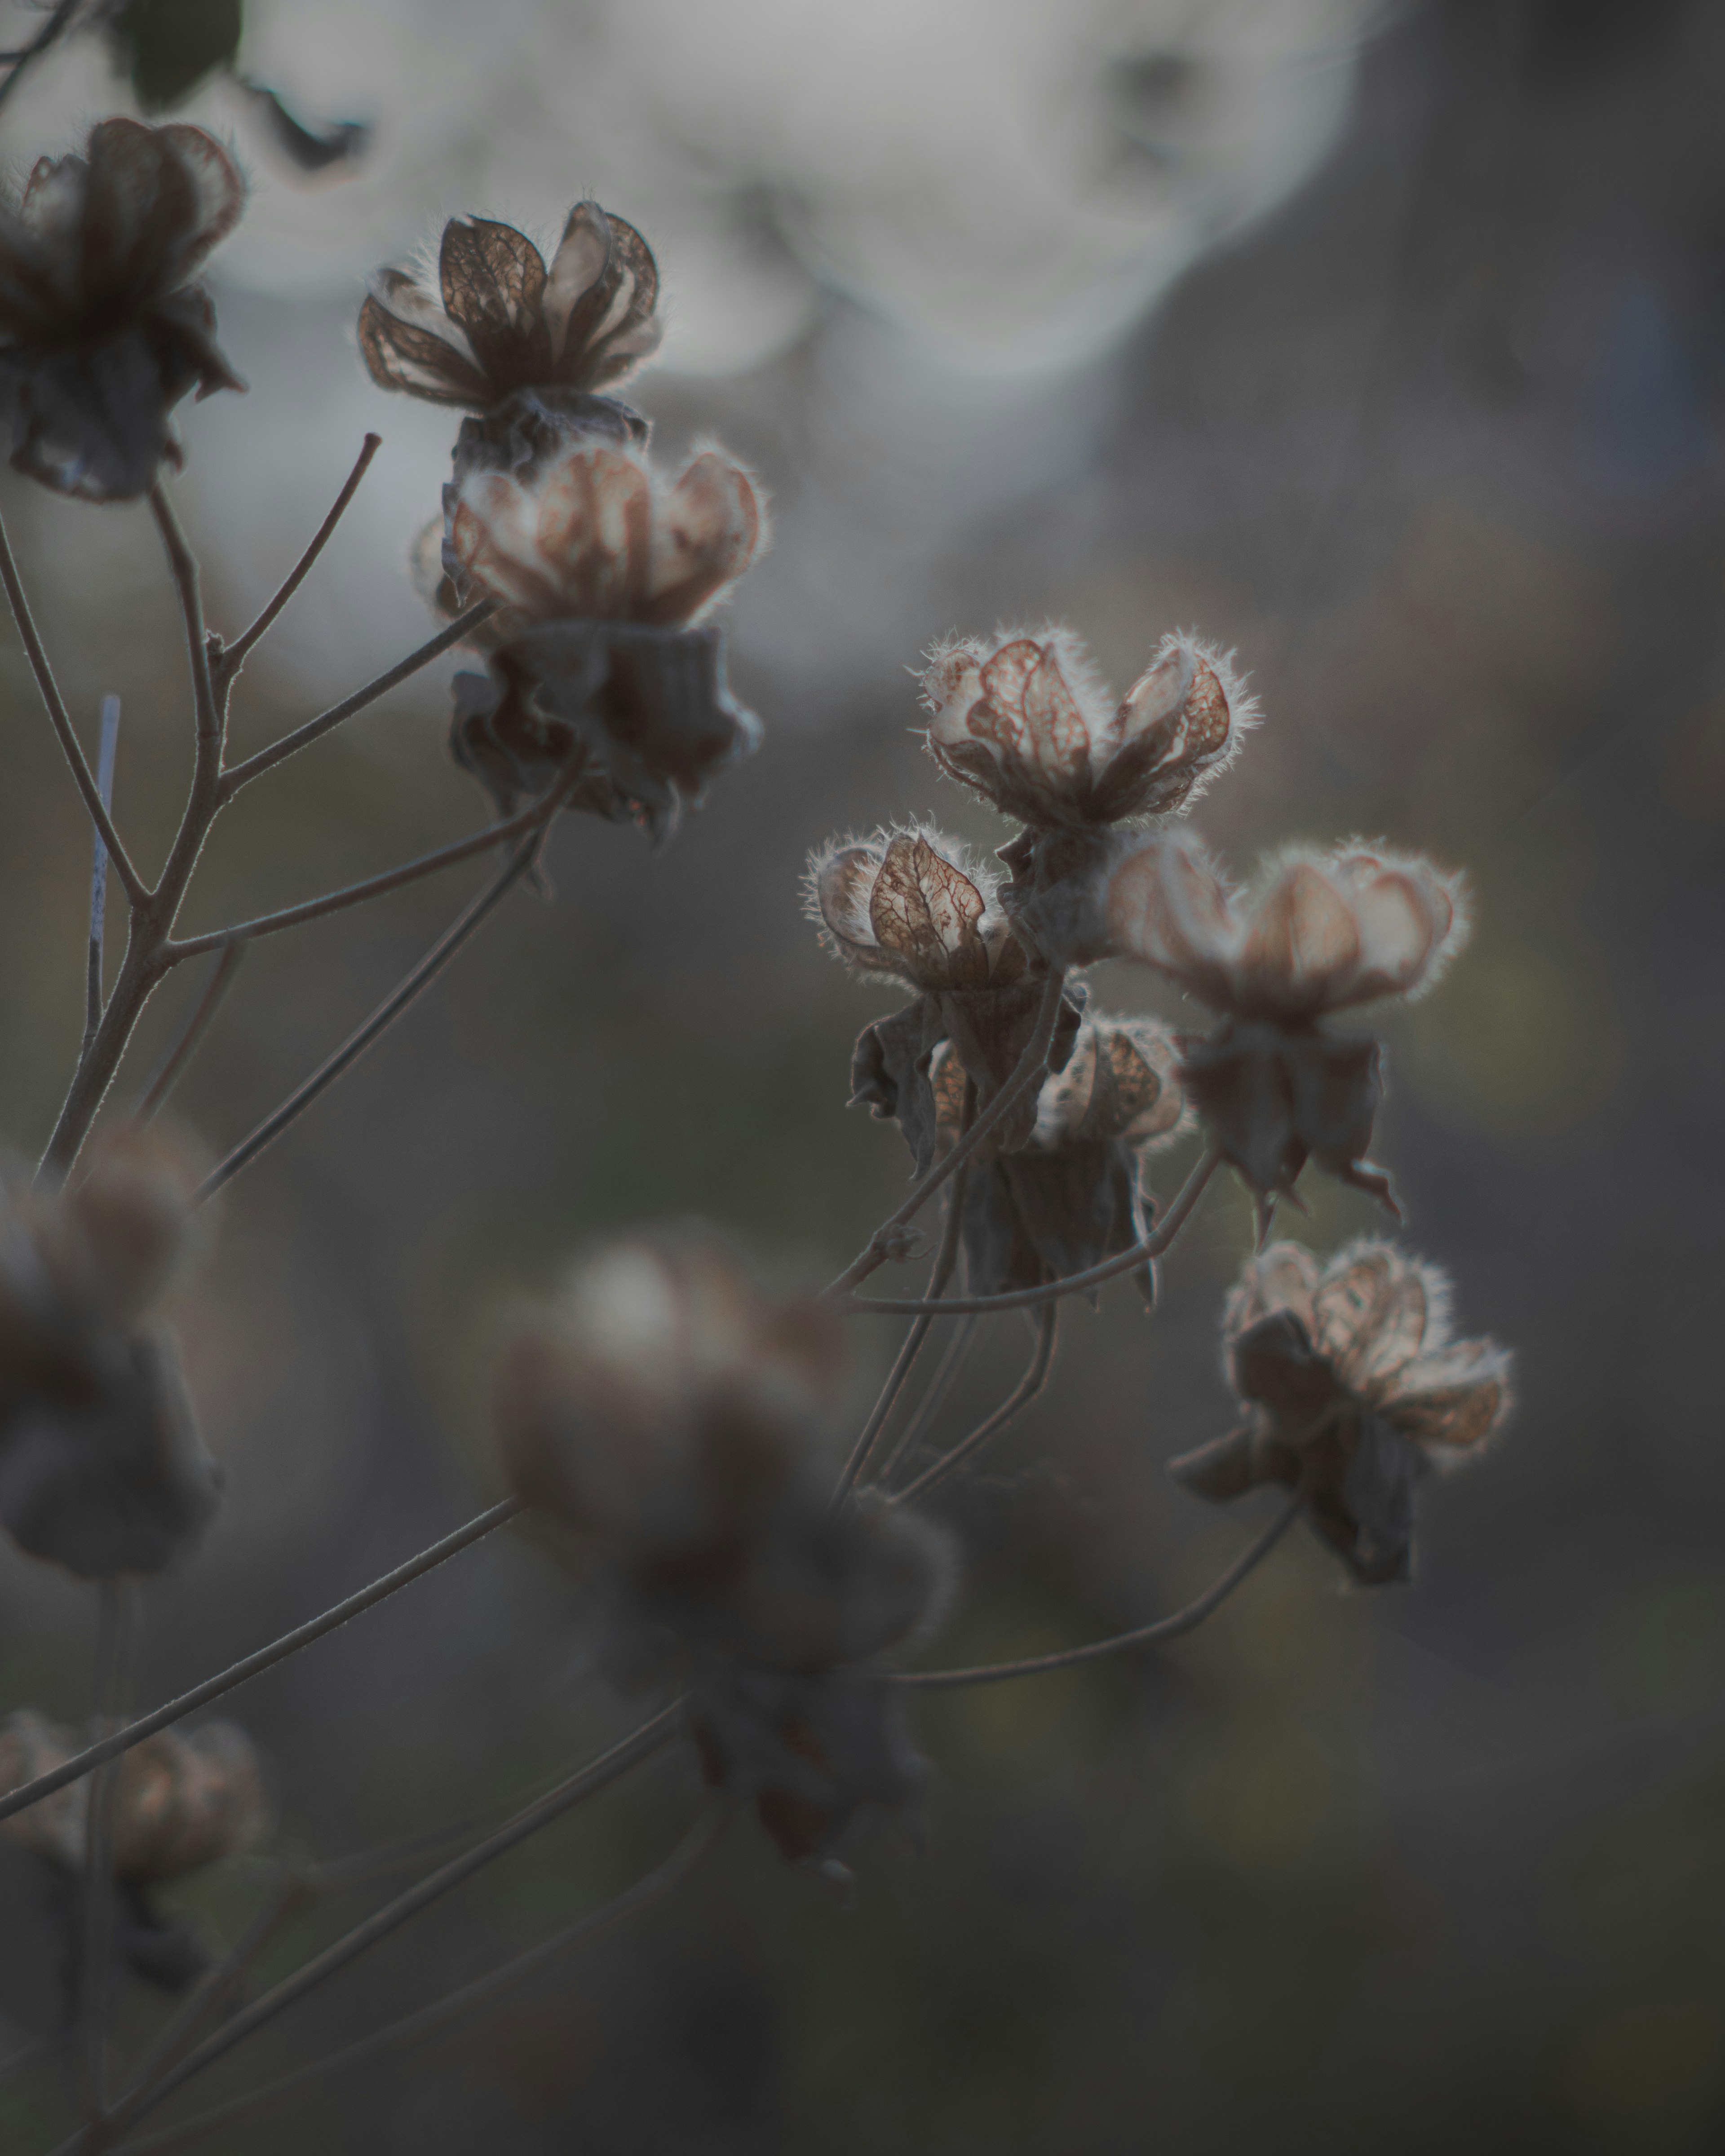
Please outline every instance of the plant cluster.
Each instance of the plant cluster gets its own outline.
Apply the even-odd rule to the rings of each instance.
[[[227,754],[228,704],[244,660],[309,572],[378,444],[368,442],[326,525],[260,617],[232,641],[211,630],[167,483],[182,454],[170,416],[190,391],[238,390],[195,274],[242,207],[232,161],[198,129],[105,121],[80,156],[43,163],[0,221],[0,385],[18,471],[84,501],[147,500],[172,570],[187,638],[195,765],[178,831],[153,882],[133,861],[109,808],[118,706],[110,700],[94,771],[62,698],[3,536],[0,570],[40,692],[96,834],[88,1028],[39,1170],[0,1209],[0,1520],[19,1550],[95,1583],[103,1620],[92,1723],[80,1738],[21,1707],[0,1733],[0,1828],[48,1868],[66,1912],[67,2036],[82,2112],[67,2151],[127,2147],[136,2123],[331,1972],[576,1803],[672,1742],[690,1745],[711,1799],[663,1866],[588,1919],[314,2070],[320,2075],[431,2033],[678,1879],[744,1807],[788,1861],[832,1876],[870,1814],[913,1815],[927,1771],[906,1733],[906,1689],[1004,1681],[1173,1638],[1203,1621],[1302,1515],[1362,1585],[1407,1575],[1420,1476],[1477,1453],[1508,1410],[1508,1358],[1489,1342],[1452,1339],[1441,1274],[1389,1240],[1358,1241],[1327,1260],[1269,1235],[1307,1163],[1394,1205],[1388,1176],[1368,1158],[1382,1085],[1381,1046],[1333,1019],[1430,987],[1469,928],[1459,876],[1376,843],[1284,851],[1241,891],[1191,835],[1187,814],[1238,755],[1257,714],[1227,658],[1192,635],[1168,635],[1117,699],[1066,629],[1006,631],[943,644],[922,675],[934,763],[1017,827],[988,866],[925,824],[832,842],[811,858],[805,902],[834,957],[901,1001],[862,1029],[851,1067],[852,1097],[900,1128],[916,1172],[911,1194],[824,1291],[769,1296],[720,1241],[646,1231],[584,1256],[501,1347],[491,1410],[505,1499],[371,1586],[163,1707],[126,1720],[114,1711],[138,1582],[188,1558],[218,1516],[221,1493],[158,1309],[203,1234],[206,1203],[326,1091],[537,867],[552,821],[566,812],[631,824],[663,840],[761,737],[726,684],[723,629],[711,617],[765,543],[760,484],[716,448],[666,475],[622,388],[659,341],[657,267],[642,235],[593,202],[577,204],[549,255],[505,223],[452,220],[429,275],[382,270],[359,316],[360,352],[378,384],[462,413],[440,510],[414,552],[414,574],[444,626],[381,678],[241,762]],[[431,1870],[272,1989],[238,2008],[257,1932],[216,1959],[150,1900],[160,1883],[268,1842],[271,1806],[243,1734],[182,1719],[516,1519],[588,1593],[605,1668],[648,1712],[622,1743]],[[1224,1165],[1253,1193],[1260,1234],[1220,1318],[1224,1365],[1245,1419],[1233,1434],[1169,1463],[1177,1482],[1215,1502],[1275,1484],[1284,1502],[1210,1590],[1153,1623],[1062,1654],[958,1670],[909,1667],[962,1586],[962,1553],[925,1507],[1051,1379],[1060,1303],[1123,1276],[1153,1311],[1158,1266]],[[477,834],[357,885],[198,937],[175,927],[209,830],[241,790],[458,644],[449,747],[496,811]],[[224,1160],[155,1124],[250,943],[493,853],[502,865],[375,1014]],[[942,1408],[973,1317],[1027,1312],[1034,1341],[1023,1379],[977,1428],[949,1430]],[[125,1096],[122,1064],[141,1012],[162,983],[199,957],[210,974],[172,1055],[141,1095]],[[160,2041],[114,2084],[105,2051],[110,1974],[120,1967],[186,1994]],[[1207,1031],[1096,1010],[1082,973],[1103,957],[1147,968],[1209,1014]],[[880,1314],[912,1321],[862,1427],[841,1428],[848,1322]],[[362,1873],[281,1870],[278,1915]],[[924,1293],[859,1294],[880,1267],[930,1255]],[[899,1410],[930,1331],[951,1322],[948,1350],[912,1413]],[[127,916],[111,983],[101,957],[110,869]],[[1190,1137],[1198,1159],[1171,1199],[1152,1188],[1159,1161]],[[293,2092],[298,2076],[205,2118],[211,2128]],[[945,1219],[930,1254],[916,1219],[936,1199]]]

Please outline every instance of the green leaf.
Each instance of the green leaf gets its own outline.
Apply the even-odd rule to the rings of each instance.
[[[117,64],[128,75],[141,107],[155,112],[184,101],[210,73],[234,61],[243,33],[243,0],[126,0],[111,19],[109,33]]]

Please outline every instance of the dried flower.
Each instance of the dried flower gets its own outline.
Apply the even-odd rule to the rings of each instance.
[[[550,265],[526,235],[511,225],[485,219],[452,219],[444,227],[435,281],[393,267],[378,272],[359,317],[358,340],[367,367],[380,388],[483,413],[516,392],[556,388],[591,394],[623,382],[656,348],[662,331],[656,313],[659,283],[654,254],[635,228],[589,200],[572,208]]]
[[[930,1075],[934,1052],[950,1040],[977,1086],[979,1111],[1012,1076],[1034,1032],[1043,985],[999,908],[992,880],[937,830],[919,828],[829,846],[810,858],[806,911],[823,926],[823,940],[854,973],[895,978],[918,992],[914,1002],[861,1034],[852,1060],[853,1101],[869,1103],[877,1117],[898,1120],[922,1174],[933,1160],[937,1125]],[[1008,1150],[1028,1142],[1037,1107],[1032,1095],[993,1136],[995,1147]],[[1065,1000],[1050,1057],[1052,1065],[1063,1063],[1077,1029],[1081,994]]]
[[[1290,1189],[1308,1156],[1342,1179],[1393,1204],[1388,1178],[1365,1161],[1382,1086],[1378,1043],[1329,1036],[1318,1023],[1330,1014],[1391,997],[1423,993],[1466,941],[1470,924],[1463,883],[1420,858],[1351,844],[1325,853],[1291,853],[1270,864],[1252,892],[1238,898],[1196,845],[1182,833],[1164,831],[1132,838],[1101,865],[1085,902],[1091,923],[1075,937],[1085,949],[1147,963],[1224,1017],[1212,1038],[1181,1037],[1183,1085],[1215,1142],[1260,1194]]]
[[[1509,1353],[1491,1342],[1451,1339],[1449,1283],[1438,1269],[1380,1240],[1351,1244],[1322,1267],[1303,1247],[1279,1242],[1249,1261],[1224,1309],[1222,1328],[1228,1375],[1249,1416],[1239,1430],[1169,1463],[1176,1481],[1219,1502],[1268,1482],[1300,1491],[1312,1525],[1364,1584],[1405,1578],[1409,1573],[1414,1484],[1429,1466],[1472,1457],[1503,1424],[1511,1407]]]
[[[167,415],[188,393],[244,388],[214,341],[214,312],[206,292],[191,281],[209,253],[237,223],[244,203],[244,182],[225,150],[203,130],[178,123],[156,128],[118,117],[93,128],[84,155],[38,162],[18,208],[0,210],[0,414],[12,428],[13,467],[60,492],[100,502],[133,499],[149,490],[164,460],[178,466],[183,456]]]
[[[1014,633],[952,643],[936,650],[922,678],[925,701],[932,715],[926,742],[939,766],[1006,813],[1034,827],[1091,827],[1182,809],[1233,758],[1253,712],[1224,658],[1186,635],[1165,637],[1153,663],[1117,705],[1072,632],[1056,628],[1037,638]]]
[[[1147,1235],[1152,1216],[1143,1179],[1145,1157],[1176,1140],[1186,1125],[1186,1106],[1175,1075],[1176,1050],[1172,1036],[1153,1019],[1115,1020],[1093,1014],[1081,1025],[1066,1065],[1045,1082],[1037,1099],[1034,1127],[1023,1148],[973,1166],[967,1184],[963,1233],[970,1293],[988,1294],[1034,1288],[1086,1270],[1130,1249]],[[957,1139],[967,1078],[956,1051],[948,1045],[936,1052],[932,1075],[942,1142]],[[1154,1302],[1153,1271],[1148,1265],[1132,1276],[1147,1304]]]
[[[97,1141],[81,1183],[50,1198],[0,1196],[0,1519],[21,1548],[89,1578],[162,1570],[195,1548],[218,1507],[220,1474],[202,1444],[171,1337],[144,1322],[194,1242],[190,1204],[198,1178],[189,1153],[161,1131],[121,1127]]]
[[[611,1250],[578,1274],[553,1307],[520,1329],[504,1355],[494,1412],[505,1476],[574,1568],[598,1584],[609,1603],[611,1666],[619,1678],[638,1681],[675,1667],[692,1688],[691,1715],[708,1774],[757,1799],[764,1821],[795,1857],[824,1856],[864,1801],[901,1802],[914,1788],[901,1729],[870,1669],[875,1657],[925,1624],[943,1598],[949,1567],[944,1540],[924,1522],[868,1501],[833,1507],[817,1440],[845,1367],[841,1326],[814,1297],[769,1303],[716,1249],[640,1242]],[[794,1834],[774,1812],[782,1798],[801,1823]]]
[[[115,1947],[118,1958],[143,1979],[172,1992],[186,1989],[208,1966],[208,1955],[194,1926],[157,1908],[151,1890],[255,1847],[270,1830],[273,1816],[259,1758],[243,1730],[218,1722],[187,1732],[176,1727],[146,1738],[122,1755],[117,1773],[112,1846],[117,1898]],[[92,1780],[85,1775],[0,1823],[0,1835],[44,1858],[58,1879],[69,1882],[83,1873]],[[0,1795],[63,1765],[101,1732],[94,1724],[84,1738],[24,1708],[0,1725]],[[79,1919],[79,1896],[65,1892],[56,1898],[69,1934]]]

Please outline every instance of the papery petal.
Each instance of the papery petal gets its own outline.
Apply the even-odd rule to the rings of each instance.
[[[222,145],[203,130],[184,123],[170,123],[157,131],[169,145],[192,184],[193,202],[188,228],[176,244],[170,273],[177,283],[193,277],[209,253],[236,227],[245,205],[245,186],[239,170]]]
[[[988,979],[988,953],[977,927],[986,906],[983,893],[922,837],[900,834],[888,844],[870,900],[870,921],[876,943],[901,958],[909,976],[925,988],[981,988]]]
[[[457,218],[445,224],[439,252],[439,280],[444,311],[467,337],[479,364],[498,392],[542,380],[551,372],[551,341],[539,309],[546,283],[545,264],[536,246],[516,228],[494,220]]]
[[[554,361],[561,362],[565,352],[571,313],[577,305],[603,278],[611,254],[608,216],[596,202],[583,201],[572,208],[559,245],[549,266],[541,305],[550,337]]]
[[[649,477],[641,463],[626,453],[598,444],[567,454],[554,465],[538,491],[536,544],[547,572],[562,588],[564,614],[582,619],[639,619],[651,586],[654,511]]]
[[[696,457],[682,472],[654,521],[648,603],[641,618],[665,625],[679,625],[692,619],[723,587],[741,577],[752,561],[759,542],[762,522],[759,499],[747,472],[711,450]]]
[[[1091,771],[1089,735],[1081,711],[1065,680],[1055,645],[1042,646],[1038,661],[1022,684],[1021,703],[1029,758],[1045,781],[1065,791],[1078,792],[1087,788]],[[985,683],[993,673],[992,666],[984,672]]]
[[[1282,870],[1260,898],[1248,921],[1237,964],[1243,996],[1302,1012],[1327,1008],[1331,984],[1353,971],[1360,956],[1359,933],[1352,908],[1330,880],[1308,862],[1295,862]]]
[[[1190,992],[1218,1009],[1230,1007],[1228,963],[1238,931],[1225,886],[1189,844],[1171,833],[1158,833],[1136,842],[1117,860],[1108,875],[1105,902],[1111,944],[1117,955],[1142,960],[1171,975]]]
[[[473,358],[463,335],[403,272],[386,270],[376,279],[377,288],[363,303],[357,328],[361,355],[374,382],[386,390],[402,391],[439,403],[480,408],[490,401],[490,387]]]
[[[1418,1357],[1398,1370],[1379,1412],[1406,1437],[1424,1445],[1462,1449],[1481,1445],[1501,1429],[1512,1405],[1509,1353],[1487,1340],[1457,1342],[1434,1355]]]
[[[896,954],[883,950],[876,941],[870,921],[870,901],[883,855],[878,844],[859,844],[839,849],[817,860],[810,880],[820,916],[842,958],[862,968],[890,971],[900,970]]]

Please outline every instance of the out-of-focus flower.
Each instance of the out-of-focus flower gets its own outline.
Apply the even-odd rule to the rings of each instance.
[[[1328,1035],[1319,1023],[1331,1014],[1428,988],[1466,940],[1470,925],[1464,883],[1422,859],[1352,843],[1326,852],[1292,852],[1270,863],[1252,891],[1237,896],[1187,834],[1167,829],[1113,841],[1074,876],[1040,890],[1013,886],[1005,895],[1024,935],[1072,963],[1111,956],[1147,963],[1223,1018],[1211,1037],[1181,1036],[1181,1083],[1217,1145],[1260,1194],[1289,1190],[1309,1156],[1343,1180],[1391,1203],[1388,1178],[1365,1162],[1382,1085],[1378,1043]]]
[[[1268,1482],[1299,1491],[1312,1525],[1363,1584],[1377,1584],[1409,1575],[1415,1482],[1428,1467],[1472,1457],[1503,1425],[1512,1404],[1509,1353],[1489,1341],[1451,1338],[1449,1284],[1440,1270],[1387,1242],[1368,1239],[1350,1245],[1323,1266],[1303,1247],[1280,1242],[1249,1261],[1224,1309],[1222,1328],[1227,1373],[1249,1418],[1236,1431],[1170,1462],[1169,1471],[1183,1486],[1219,1502]]]
[[[1034,1034],[1045,974],[1032,967],[999,906],[993,880],[938,831],[918,828],[828,846],[810,858],[806,911],[822,926],[823,939],[850,971],[893,978],[917,992],[914,1002],[861,1034],[852,1060],[853,1100],[868,1103],[878,1117],[898,1121],[922,1174],[932,1161],[937,1122],[930,1073],[936,1050],[949,1040],[977,1086],[979,1112],[1012,1076]],[[1035,1122],[1036,1101],[1032,1094],[994,1135],[995,1147],[1009,1149],[1026,1142]],[[1064,1063],[1078,1026],[1080,998],[1065,1001],[1050,1058]]]
[[[478,472],[456,490],[446,552],[456,567],[438,597],[446,612],[490,596],[503,608],[486,625],[490,676],[457,675],[451,746],[455,759],[487,786],[503,814],[548,788],[579,754],[588,767],[568,805],[619,820],[640,820],[662,835],[687,805],[698,804],[711,777],[751,753],[760,742],[760,722],[729,694],[719,630],[691,625],[749,565],[762,542],[765,513],[748,474],[712,450],[696,456],[670,485],[659,481],[641,458],[609,444],[587,443],[565,450],[526,482],[499,471]]]
[[[1186,1124],[1186,1106],[1175,1072],[1177,1053],[1173,1037],[1153,1019],[1115,1020],[1093,1014],[1081,1025],[1068,1062],[1040,1089],[1033,1129],[1024,1147],[973,1165],[967,1183],[963,1229],[969,1293],[988,1294],[1038,1287],[1117,1256],[1145,1239],[1152,1219],[1142,1173],[1147,1156],[1176,1140]],[[936,1053],[932,1075],[942,1144],[957,1139],[967,1081],[957,1051],[945,1045]],[[1147,1304],[1154,1303],[1154,1272],[1147,1265],[1132,1276]]]
[[[13,467],[58,491],[99,502],[133,499],[147,491],[164,460],[177,466],[183,456],[167,415],[187,393],[244,388],[214,341],[214,311],[205,291],[192,281],[208,254],[236,223],[244,203],[244,182],[225,150],[203,130],[180,123],[157,128],[116,117],[92,129],[85,154],[38,162],[18,208],[0,210],[0,415],[12,429]]]
[[[191,1552],[218,1504],[220,1474],[202,1443],[171,1336],[145,1321],[196,1242],[190,1203],[198,1179],[189,1153],[158,1130],[121,1127],[95,1142],[87,1171],[72,1188],[48,1197],[0,1194],[0,1520],[22,1548],[89,1578],[162,1570]]]
[[[845,1366],[842,1327],[814,1297],[768,1302],[716,1249],[641,1241],[613,1249],[579,1271],[552,1307],[520,1328],[506,1352],[495,1391],[495,1422],[505,1475],[573,1568],[598,1584],[609,1600],[612,1663],[619,1676],[636,1681],[676,1671],[692,1687],[692,1719],[709,1776],[750,1795],[788,1855],[824,1857],[862,1802],[905,1802],[921,1777],[874,1662],[927,1622],[943,1596],[949,1568],[944,1541],[926,1522],[865,1501],[834,1507],[818,1441]]]
[[[1234,757],[1253,711],[1224,658],[1186,636],[1166,637],[1153,663],[1117,703],[1071,631],[1057,628],[1036,638],[1013,634],[950,644],[936,651],[922,679],[925,701],[932,715],[926,742],[937,764],[1000,809],[1032,826],[1087,829],[1139,816],[1170,814],[1186,806]]]
[[[203,1972],[208,1958],[195,1928],[156,1908],[150,1890],[256,1847],[270,1831],[274,1819],[259,1761],[249,1738],[235,1725],[218,1722],[188,1732],[175,1727],[146,1739],[121,1755],[114,1796],[112,1856],[118,1894],[115,1945],[119,1958],[143,1979],[168,1990],[182,1990]],[[93,1780],[85,1775],[0,1823],[0,1835],[36,1853],[69,1881],[84,1871]],[[94,1726],[84,1738],[27,1708],[13,1712],[0,1729],[0,1795],[63,1765],[101,1732]],[[77,1921],[78,1897],[69,1893],[60,1897],[68,1925]]]
[[[588,200],[574,206],[549,265],[526,234],[506,223],[479,218],[452,218],[442,233],[436,284],[395,267],[378,271],[358,320],[359,346],[368,370],[380,388],[483,413],[518,391],[557,389],[590,394],[621,383],[656,348],[662,331],[656,311],[660,281],[652,251],[634,227]]]

